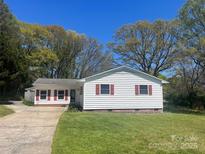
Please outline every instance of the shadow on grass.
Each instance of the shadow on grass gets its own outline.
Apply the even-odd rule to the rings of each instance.
[[[21,96],[19,95],[17,95],[13,94],[15,95],[10,95],[6,96],[8,95],[4,96],[0,96],[0,105],[10,105],[14,104],[13,101],[20,101],[21,100]]]
[[[205,117],[205,110],[198,110],[185,107],[179,106],[170,105],[166,105],[165,107],[164,105],[164,112],[176,113],[183,114],[187,114],[200,115],[204,115]]]
[[[6,96],[8,95],[4,96],[0,96],[0,102],[6,102],[4,101],[10,102],[10,100],[21,101],[22,96],[18,95],[13,94],[15,95],[10,95]]]
[[[8,101],[0,101],[0,105],[12,105],[13,103],[14,102]]]

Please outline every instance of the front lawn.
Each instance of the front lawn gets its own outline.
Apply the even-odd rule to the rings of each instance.
[[[140,114],[118,113],[75,112],[65,112],[60,119],[53,141],[52,150],[52,154],[66,154],[70,153],[81,154],[116,154],[131,153],[129,154],[140,153],[146,154],[149,153],[187,153],[194,154],[205,153],[205,115],[181,114],[174,113],[152,114]]]
[[[10,114],[15,112],[11,109],[5,106],[1,105],[0,106],[0,117],[2,117],[9,114]]]

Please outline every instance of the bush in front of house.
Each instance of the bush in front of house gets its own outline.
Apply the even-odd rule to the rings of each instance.
[[[70,103],[67,111],[70,112],[78,112],[82,111],[82,107],[78,104],[72,103],[71,104]]]
[[[23,99],[22,100],[24,105],[30,106],[34,106],[34,102]]]

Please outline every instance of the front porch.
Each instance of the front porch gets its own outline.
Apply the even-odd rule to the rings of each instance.
[[[34,83],[34,87],[32,88],[28,88],[27,92],[24,93],[28,95],[29,95],[28,91],[30,91],[30,95],[34,95],[30,97],[33,98],[34,104],[35,105],[67,105],[71,103],[76,103],[81,104],[83,96],[82,88],[83,84],[77,80],[69,79],[38,79],[36,83]]]

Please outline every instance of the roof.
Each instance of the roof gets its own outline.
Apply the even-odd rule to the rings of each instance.
[[[166,84],[164,83],[169,83],[169,82],[156,77],[151,75],[138,70],[132,68],[127,66],[119,66],[121,67],[114,68],[100,73],[84,78],[85,81],[90,80],[92,80],[94,78],[109,74],[116,72],[122,71],[126,71],[130,72],[144,75],[148,77],[156,80],[161,81],[161,83]]]
[[[24,90],[34,90],[34,87],[29,87]]]
[[[40,84],[55,84],[68,85],[77,83],[84,82],[91,80],[93,80],[97,78],[111,74],[115,72],[124,71],[143,75],[147,77],[161,82],[162,83],[169,83],[169,82],[156,77],[151,75],[138,70],[132,68],[127,66],[119,66],[121,67],[114,68],[97,74],[81,79],[58,79],[44,78],[40,78],[36,80],[33,84],[34,86]]]
[[[82,82],[80,80],[76,79],[58,79],[44,78],[38,78],[33,84],[33,85],[42,84],[63,84],[61,85],[67,84],[71,84],[79,82]]]

